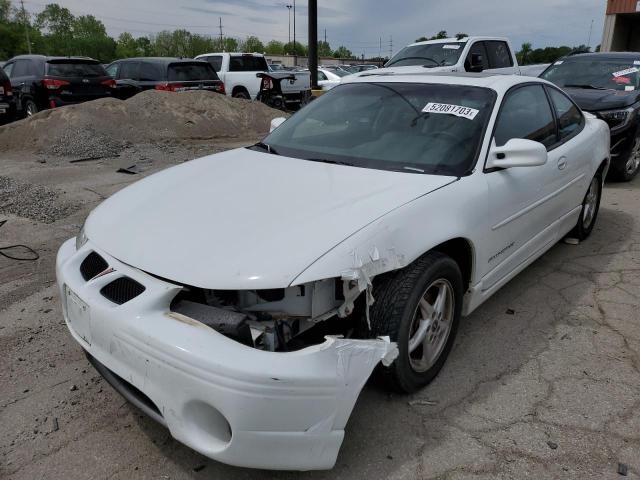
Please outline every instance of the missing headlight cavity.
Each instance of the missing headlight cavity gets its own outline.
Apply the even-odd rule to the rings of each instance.
[[[345,303],[344,294],[344,282],[339,278],[319,281],[293,287],[277,289],[232,291],[224,290],[209,290],[190,287],[185,287],[171,304],[171,311],[197,321],[242,344],[267,351],[288,351],[300,349],[310,345],[323,342],[326,334],[350,336],[358,329],[358,322],[362,312],[356,308],[346,316],[341,306]]]

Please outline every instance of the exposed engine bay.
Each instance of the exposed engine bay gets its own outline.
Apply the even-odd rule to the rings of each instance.
[[[348,338],[352,336],[357,327],[356,302],[361,292],[357,282],[335,278],[286,288],[262,290],[209,290],[185,286],[171,304],[171,311],[188,317],[204,324],[224,335],[248,346],[267,351],[292,351],[323,342],[325,335],[342,335]],[[313,328],[322,324],[322,328]]]

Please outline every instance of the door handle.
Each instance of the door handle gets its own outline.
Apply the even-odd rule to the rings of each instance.
[[[559,170],[563,170],[566,168],[567,164],[567,158],[563,156],[558,160],[557,166]]]

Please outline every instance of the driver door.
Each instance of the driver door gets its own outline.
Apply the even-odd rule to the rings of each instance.
[[[511,139],[517,138],[538,141],[547,147],[549,157],[546,164],[539,166],[484,170],[488,188],[489,210],[488,248],[485,252],[485,259],[479,259],[484,270],[483,291],[493,288],[503,279],[556,241],[556,232],[550,227],[558,217],[560,199],[554,193],[561,190],[566,180],[564,172],[557,167],[556,151],[550,149],[557,141],[557,129],[554,115],[543,87],[538,84],[530,84],[511,89],[504,98],[496,123],[492,145],[503,146]]]

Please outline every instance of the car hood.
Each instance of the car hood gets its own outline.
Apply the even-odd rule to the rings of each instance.
[[[287,286],[312,263],[354,233],[395,208],[457,180],[452,177],[385,171],[313,162],[242,149],[238,149],[188,162],[153,175],[118,192],[93,211],[86,222],[85,231],[89,240],[99,248],[121,261],[147,272],[175,282],[208,289],[250,289],[281,288]]]
[[[640,100],[640,91],[634,91],[630,92],[611,90],[595,90],[571,88],[564,89],[583,110],[588,111],[597,111],[608,110],[627,107]]]
[[[418,74],[444,72],[452,72],[457,67],[453,66],[431,67],[426,67],[419,65],[414,65],[412,66],[406,66],[390,67],[371,70],[356,73],[352,75],[360,77],[367,76],[398,74]]]

